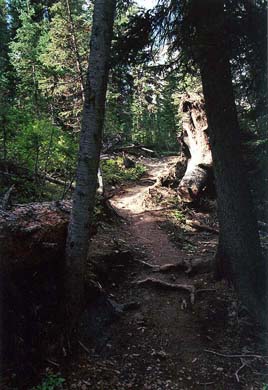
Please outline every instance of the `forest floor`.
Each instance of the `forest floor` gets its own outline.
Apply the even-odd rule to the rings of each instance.
[[[187,210],[183,212],[174,212],[174,191],[167,188],[159,188],[156,184],[158,178],[168,172],[174,161],[174,156],[159,160],[143,160],[148,169],[147,175],[138,182],[124,187],[111,200],[112,206],[124,220],[115,227],[103,226],[100,232],[94,239],[92,245],[92,258],[100,259],[105,248],[107,252],[104,268],[102,285],[110,294],[112,300],[121,304],[129,304],[108,327],[100,311],[96,307],[96,317],[100,320],[95,340],[85,337],[81,342],[86,348],[81,347],[80,362],[74,361],[68,380],[70,388],[114,390],[133,389],[150,389],[154,390],[173,389],[220,389],[224,390],[241,389],[265,389],[263,377],[260,373],[266,368],[264,360],[252,355],[258,355],[255,336],[251,326],[247,326],[239,316],[236,298],[231,288],[223,282],[214,283],[211,273],[203,273],[190,276],[181,270],[164,273],[156,272],[145,263],[159,266],[177,263],[181,261],[212,260],[217,243],[217,234],[210,232],[197,230],[184,223],[188,219],[216,228],[215,212]],[[191,303],[189,292],[179,289],[172,290],[148,281],[140,285],[136,283],[147,278],[152,278],[172,284],[195,286],[196,289],[203,290],[196,294],[195,302]],[[242,356],[233,357],[234,353]]]
[[[173,189],[158,186],[158,178],[168,172],[175,160],[174,156],[161,159],[146,159],[142,162],[147,166],[147,173],[140,181],[122,187],[110,201],[121,220],[112,224],[102,223],[97,234],[92,241],[90,262],[95,263],[99,281],[109,296],[109,300],[98,299],[83,316],[78,336],[78,351],[72,359],[64,364],[56,362],[52,355],[44,372],[44,377],[53,372],[66,379],[63,386],[54,388],[107,390],[146,389],[156,390],[197,389],[231,390],[236,389],[266,389],[267,362],[262,356],[254,328],[240,312],[235,295],[231,287],[223,282],[215,282],[205,267],[186,273],[195,262],[207,264],[213,258],[217,243],[217,224],[214,206],[202,210],[174,207],[176,195]],[[159,273],[157,266],[179,263],[188,266]],[[212,227],[211,232],[197,227],[197,223]],[[189,291],[174,285],[189,286]]]

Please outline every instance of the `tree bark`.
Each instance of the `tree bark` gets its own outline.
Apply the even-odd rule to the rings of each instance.
[[[206,117],[203,97],[195,92],[190,94],[185,94],[182,98],[180,106],[180,110],[183,116],[182,120],[183,132],[180,140],[183,145],[187,149],[185,154],[188,158],[186,171],[178,187],[178,195],[183,202],[191,202],[195,200],[199,197],[207,182],[212,169],[212,158],[207,131],[208,131],[207,121]]]
[[[193,47],[200,66],[208,122],[210,142],[214,164],[214,170],[216,182],[220,231],[218,251],[216,258],[216,268],[218,276],[227,278],[233,282],[238,292],[239,298],[255,318],[265,323],[267,307],[267,269],[265,260],[262,256],[258,231],[258,227],[246,172],[243,163],[241,148],[241,135],[236,110],[232,84],[232,78],[227,47],[227,39],[225,35],[224,0],[192,0],[192,13],[196,30],[196,34]]]
[[[78,161],[76,184],[73,200],[73,205],[70,220],[66,248],[66,261],[64,277],[64,324],[68,340],[84,305],[84,282],[85,266],[87,258],[89,246],[89,231],[94,207],[97,184],[97,174],[99,165],[102,137],[102,132],[105,110],[105,101],[108,77],[110,50],[113,28],[113,23],[116,4],[116,0],[96,0],[94,7],[93,23],[90,47],[89,66],[87,76],[87,80],[80,138],[80,145]]]

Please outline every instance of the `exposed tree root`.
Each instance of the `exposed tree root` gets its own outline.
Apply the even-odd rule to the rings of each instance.
[[[161,266],[152,264],[142,260],[138,259],[137,261],[141,264],[148,268],[152,269],[153,272],[167,272],[177,270],[182,270],[186,272],[189,268],[191,270],[192,268],[188,262],[183,261],[178,263],[173,264],[168,264],[168,263]]]
[[[167,289],[176,290],[184,290],[190,293],[190,301],[193,305],[194,304],[195,300],[195,291],[196,293],[195,287],[191,285],[181,284],[169,283],[153,278],[148,277],[144,279],[132,282],[133,284],[140,285],[147,284]]]
[[[268,355],[254,354],[255,353],[238,354],[228,354],[222,353],[215,351],[206,349],[203,351],[209,353],[225,358],[229,358],[234,359],[238,358],[241,362],[241,366],[235,371],[234,375],[236,379],[237,382],[240,383],[240,378],[238,374],[245,366],[249,367],[252,371],[252,367],[250,365],[254,360],[259,359],[267,362]],[[247,359],[252,359],[250,360],[245,360]]]
[[[242,354],[238,353],[239,354],[231,354],[221,353],[213,350],[205,349],[204,352],[205,352],[216,355],[221,357],[228,358],[249,358],[264,359],[264,360],[268,358],[268,355],[264,355],[252,353],[246,353]]]
[[[247,366],[247,362],[243,361],[242,357],[240,360],[241,360],[242,365],[237,369],[235,373],[235,377],[238,383],[240,382],[240,378],[239,375],[238,375],[241,370],[246,366]]]
[[[175,290],[184,290],[190,293],[190,303],[193,305],[195,302],[196,295],[199,293],[208,292],[214,292],[217,290],[213,289],[199,289],[197,290],[193,285],[181,284],[171,283],[165,282],[154,278],[148,277],[142,280],[134,281],[131,283],[137,285],[142,285],[147,284],[166,289]]]
[[[189,275],[193,275],[199,273],[206,273],[212,271],[212,262],[209,258],[209,260],[205,259],[197,259],[193,260],[184,260],[180,262],[174,264],[174,263],[170,264],[168,263],[161,266],[155,265],[142,260],[137,261],[146,267],[150,268],[153,272],[162,272],[183,271],[187,274]]]
[[[159,270],[159,266],[155,265],[139,259],[134,259],[144,266],[149,268],[153,270],[155,270],[156,273]]]
[[[186,224],[201,231],[205,231],[219,235],[219,230],[211,227],[207,225],[201,224],[197,221],[190,220],[186,220]]]
[[[177,270],[182,270],[186,272],[184,273],[189,273],[192,269],[192,267],[189,261],[183,261],[178,263],[172,264],[165,264],[161,266],[158,267],[158,269],[155,269],[155,272],[167,272]]]

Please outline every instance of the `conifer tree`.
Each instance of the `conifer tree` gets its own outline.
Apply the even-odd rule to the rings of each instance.
[[[10,77],[10,72],[11,70],[9,60],[9,53],[8,48],[9,38],[9,34],[7,26],[7,5],[5,0],[1,0],[0,5],[0,34],[1,38],[0,43],[0,108],[1,144],[1,159],[2,157],[5,161],[7,157],[7,117],[10,106],[11,100],[11,91],[12,87]]]
[[[47,99],[52,100],[54,110],[54,114],[58,123],[66,129],[73,131],[79,131],[84,92],[84,87],[88,53],[88,43],[92,11],[90,7],[83,7],[84,1],[59,0],[49,10],[51,20],[47,24],[47,28],[42,38],[44,43],[39,59],[42,64],[42,74],[40,80],[40,86],[42,93]]]

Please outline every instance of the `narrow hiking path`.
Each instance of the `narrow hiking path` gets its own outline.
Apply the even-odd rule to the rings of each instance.
[[[158,161],[146,160],[144,161],[148,169],[146,177],[134,186],[126,188],[124,193],[116,196],[111,200],[111,204],[118,214],[124,218],[128,223],[128,229],[134,239],[139,245],[143,246],[147,257],[155,265],[161,265],[169,263],[177,263],[179,259],[180,254],[177,248],[170,241],[167,234],[159,227],[159,223],[164,221],[165,214],[160,205],[153,204],[149,207],[146,203],[146,199],[150,191],[158,181],[160,177],[168,173],[171,166],[175,164],[176,158],[172,157]]]
[[[218,356],[211,351],[228,354],[240,351],[242,347],[252,344],[252,335],[248,334],[241,340],[237,319],[236,302],[232,291],[223,283],[215,285],[209,272],[189,276],[182,270],[165,273],[156,272],[145,264],[159,266],[198,259],[208,260],[212,258],[217,242],[217,236],[210,232],[202,232],[189,229],[179,242],[174,241],[174,231],[170,230],[169,211],[160,204],[148,203],[147,198],[160,176],[167,172],[175,160],[173,156],[162,160],[148,159],[144,161],[148,169],[147,175],[138,182],[124,187],[111,201],[112,206],[123,219],[121,224],[114,227],[104,226],[92,243],[92,258],[97,263],[104,258],[101,284],[110,295],[111,302],[128,305],[118,305],[118,314],[110,321],[110,307],[104,308],[101,301],[97,301],[93,309],[94,319],[85,318],[80,340],[81,356],[72,363],[71,372],[68,368],[68,381],[70,389],[98,389],[107,390],[144,389],[158,390],[195,389],[262,389],[259,378],[256,379],[248,368],[244,368],[238,376],[234,375],[241,365],[241,360]],[[189,292],[183,289],[172,290],[146,283],[140,285],[136,283],[149,277],[166,283],[193,286],[204,291],[196,296],[195,303],[191,304]],[[84,332],[86,327],[90,328],[91,337]],[[195,213],[195,218],[200,214]]]

